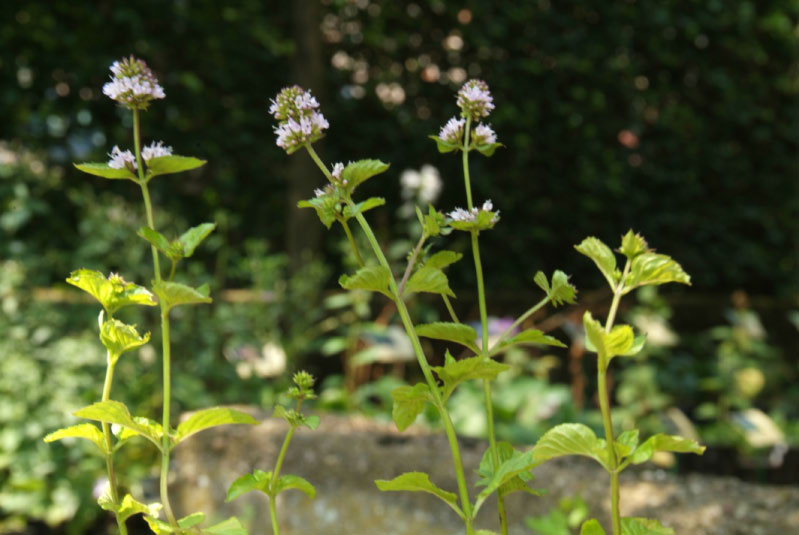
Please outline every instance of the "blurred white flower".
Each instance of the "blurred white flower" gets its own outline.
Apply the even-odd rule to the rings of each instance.
[[[497,142],[496,134],[491,128],[490,126],[480,123],[474,130],[474,143],[477,145],[487,145],[492,144]]]
[[[159,157],[172,155],[172,147],[164,146],[162,140],[157,142],[153,142],[149,145],[143,148],[141,153],[142,157],[145,161],[149,161],[150,159]]]
[[[143,60],[130,56],[112,64],[110,68],[112,72],[111,81],[103,85],[103,93],[109,97],[131,108],[145,109],[151,100],[165,98],[165,93],[150,69]]]
[[[133,170],[137,169],[137,166],[135,156],[129,150],[121,151],[118,146],[114,146],[111,153],[109,155],[111,159],[107,163],[109,167],[116,169],[121,169],[125,167]]]
[[[459,119],[454,117],[449,119],[445,126],[441,128],[438,137],[445,142],[453,144],[461,144],[464,133],[465,119]]]
[[[411,169],[403,171],[400,177],[403,198],[408,199],[417,198],[420,203],[424,204],[433,203],[439,196],[443,186],[443,183],[438,169],[431,165],[425,163],[419,171]]]

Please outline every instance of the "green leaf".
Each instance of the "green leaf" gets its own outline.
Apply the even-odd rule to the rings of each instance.
[[[607,535],[605,531],[600,524],[597,519],[592,519],[587,521],[583,524],[581,528],[580,535]]]
[[[443,250],[437,252],[424,261],[425,267],[428,267],[442,269],[457,262],[462,258],[462,254],[447,250]]]
[[[566,303],[572,304],[575,303],[576,288],[568,282],[568,275],[558,269],[553,273],[551,285],[542,271],[537,272],[534,278],[534,282],[543,289],[552,304],[556,306]]]
[[[175,532],[171,525],[165,522],[160,520],[154,515],[145,515],[144,518],[148,525],[151,530],[157,535],[165,535],[170,534]]]
[[[255,470],[253,474],[246,474],[241,476],[234,481],[229,488],[227,494],[225,502],[229,502],[246,493],[257,490],[269,495],[269,487],[272,476],[272,471],[266,472],[260,470]]]
[[[463,513],[457,505],[457,497],[454,493],[446,491],[438,487],[430,481],[428,474],[420,472],[407,472],[391,480],[376,480],[375,482],[380,491],[398,491],[427,492],[436,496],[445,502],[463,519]]]
[[[586,333],[586,348],[597,352],[602,363],[606,366],[614,356],[634,355],[643,347],[644,339],[636,339],[632,328],[627,325],[618,325],[613,328],[610,333],[606,333],[601,324],[593,318],[590,312],[586,311],[583,317],[583,322]]]
[[[534,495],[541,495],[542,493],[529,487],[530,486],[526,483],[534,478],[529,471],[523,471],[508,479],[500,485],[499,490],[503,496],[519,491],[527,492]],[[489,482],[493,477],[495,473],[493,462],[492,448],[488,447],[482,458],[477,473],[483,478],[476,485],[482,485],[482,482]],[[509,442],[501,441],[496,443],[498,457],[500,465],[505,462],[527,454],[516,450]]]
[[[83,408],[73,413],[75,416],[107,423],[112,424],[116,424],[128,429],[148,439],[161,449],[161,440],[163,435],[163,431],[160,425],[154,424],[146,425],[132,417],[128,409],[124,404],[111,400],[94,403],[94,404]]]
[[[659,433],[652,436],[635,449],[629,458],[628,462],[635,464],[640,464],[649,460],[653,457],[654,453],[658,451],[665,451],[681,453],[688,453],[703,454],[706,448],[694,441],[680,436]]]
[[[457,360],[449,358],[444,366],[440,366],[432,367],[443,383],[442,392],[442,397],[446,400],[460,383],[474,379],[480,379],[495,380],[498,374],[510,369],[509,366],[495,361],[483,355],[478,355],[473,357]],[[447,356],[450,356],[447,351]]]
[[[646,241],[640,234],[634,233],[631,228],[622,238],[621,247],[617,250],[631,260],[642,253],[649,252],[650,250]]]
[[[146,505],[134,499],[130,494],[126,494],[119,504],[118,508],[112,509],[119,516],[123,522],[135,514],[139,514],[157,516],[162,508],[161,503],[152,503]]]
[[[198,168],[208,162],[197,158],[175,155],[169,155],[150,159],[146,161],[147,172],[144,178],[148,181],[154,177],[160,175],[177,173]]]
[[[491,530],[482,529],[480,529],[475,531],[475,535],[500,535],[496,532]]]
[[[470,232],[475,231],[480,231],[493,228],[499,220],[498,211],[492,211],[478,210],[476,219],[465,221],[460,221],[449,219],[448,224],[452,229]]]
[[[629,430],[622,433],[618,436],[615,442],[615,449],[617,453],[617,457],[621,459],[627,456],[636,449],[639,441],[639,429],[632,429],[634,430]]]
[[[153,289],[156,295],[166,304],[167,311],[176,306],[206,303],[211,303],[212,299],[209,296],[209,289],[207,284],[195,288],[179,283],[162,280],[155,285]]]
[[[568,347],[563,343],[554,337],[545,334],[541,331],[536,329],[527,329],[500,344],[500,348],[516,345],[527,344],[540,344],[558,347]]]
[[[273,414],[274,417],[281,418],[294,427],[299,426],[305,426],[312,430],[316,429],[318,427],[320,420],[318,415],[309,415],[307,416],[293,409],[287,410],[282,405],[276,405]]]
[[[283,475],[277,480],[275,488],[275,495],[279,494],[285,490],[296,489],[304,493],[311,499],[315,498],[316,491],[313,485],[303,478],[295,475]]]
[[[321,196],[306,200],[302,200],[297,203],[298,208],[313,208],[316,212],[320,220],[327,229],[330,229],[332,225],[337,219],[340,202],[334,198],[332,194],[326,194]]]
[[[216,223],[203,223],[193,227],[181,235],[177,240],[182,249],[182,257],[187,258],[192,256],[197,247],[216,227]]]
[[[600,240],[594,237],[588,237],[575,247],[577,251],[587,256],[593,260],[608,282],[611,288],[615,290],[620,274],[616,267],[616,259],[612,250]]]
[[[161,233],[145,225],[138,230],[137,234],[156,248],[168,257],[171,258],[179,257],[178,253],[179,253]]]
[[[534,459],[541,462],[567,455],[579,455],[589,457],[595,460],[608,470],[610,469],[607,459],[606,444],[605,440],[597,438],[594,432],[588,427],[582,424],[569,423],[555,426],[544,434],[538,441],[533,449]]]
[[[205,535],[248,535],[248,533],[237,518],[231,516],[231,518],[207,528],[203,528],[201,532]]]
[[[684,272],[681,266],[669,256],[655,253],[647,252],[637,256],[632,260],[630,271],[624,282],[623,295],[638,287],[648,285],[659,285],[671,282],[675,282],[690,285],[690,276]]]
[[[430,237],[434,237],[441,234],[448,235],[452,230],[447,228],[441,229],[445,224],[445,217],[442,212],[438,212],[430,203],[428,206],[428,214],[422,217],[421,212],[417,206],[416,209],[423,229],[423,233]]]
[[[72,272],[66,282],[87,292],[100,302],[108,314],[112,316],[118,309],[130,305],[138,305],[153,306],[157,304],[152,293],[143,287],[126,281],[120,276],[112,273],[106,278],[100,271],[85,269],[80,269]]]
[[[109,358],[114,365],[121,355],[126,352],[139,347],[147,343],[151,337],[149,332],[139,336],[135,326],[126,324],[113,318],[103,322],[100,332],[100,340],[109,352]]]
[[[496,149],[505,146],[501,143],[494,143],[490,144],[477,145],[473,148],[483,155],[487,157],[492,156]]]
[[[350,290],[364,290],[382,293],[391,299],[392,295],[389,290],[389,283],[391,278],[391,274],[388,269],[382,266],[369,266],[359,269],[354,275],[342,275],[339,280],[339,284],[345,289]]]
[[[320,417],[317,415],[302,415],[302,418],[300,424],[314,431],[319,425],[320,421]]]
[[[431,135],[428,137],[436,142],[437,148],[440,153],[447,153],[455,151],[460,149],[460,145],[450,143],[444,140],[437,136]]]
[[[104,436],[100,429],[95,425],[88,423],[84,423],[60,429],[45,436],[43,440],[48,443],[66,438],[81,438],[86,439],[94,443],[102,452],[106,454],[110,453],[108,449]]]
[[[389,164],[383,162],[379,160],[368,159],[349,163],[343,170],[341,176],[342,182],[346,180],[346,187],[351,193],[358,186],[370,178],[384,172],[389,168]]]
[[[528,473],[536,466],[542,462],[534,459],[534,450],[529,450],[526,452],[517,452],[508,459],[502,461],[497,469],[492,473],[490,477],[486,477],[477,482],[477,485],[486,487],[479,494],[476,500],[473,512],[475,515],[487,498],[495,491],[503,485],[509,482],[522,474]]]
[[[398,430],[403,431],[412,424],[424,409],[427,402],[432,401],[429,387],[424,383],[418,383],[412,387],[410,386],[402,386],[392,390],[391,395],[393,400],[392,417]]]
[[[353,217],[358,213],[362,213],[385,204],[385,198],[373,197],[356,204],[352,207],[348,205],[343,208],[343,215],[345,219],[349,219]]]
[[[194,434],[209,428],[222,425],[235,424],[256,424],[257,422],[251,415],[237,410],[224,407],[215,407],[197,411],[192,414],[183,422],[179,424],[176,430],[175,444],[179,443]]]
[[[417,335],[423,337],[454,342],[465,346],[478,354],[480,351],[476,344],[477,333],[474,328],[460,323],[442,322],[433,322],[435,323],[417,325],[416,329]]]
[[[413,273],[405,286],[404,295],[419,292],[426,292],[449,296],[454,298],[455,296],[449,286],[447,277],[440,269],[426,265]]]
[[[205,514],[201,512],[196,512],[177,520],[178,525],[180,528],[187,529],[198,525],[205,520]]]
[[[674,535],[674,529],[662,526],[657,520],[639,517],[627,517],[621,519],[622,535]]]
[[[112,168],[106,163],[87,163],[73,164],[79,170],[89,174],[109,179],[128,179],[138,183],[138,177],[126,167],[119,169]]]

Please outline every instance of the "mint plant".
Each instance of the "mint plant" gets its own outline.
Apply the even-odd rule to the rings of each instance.
[[[329,182],[325,187],[317,189],[313,198],[298,202],[299,208],[313,208],[327,229],[340,223],[360,268],[354,274],[341,276],[339,283],[345,289],[380,293],[392,301],[412,345],[425,381],[412,386],[402,386],[392,392],[394,421],[400,432],[410,426],[430,403],[439,413],[449,445],[457,483],[457,494],[438,487],[424,472],[408,472],[390,480],[376,480],[379,490],[427,492],[444,501],[463,520],[466,533],[494,533],[486,530],[475,531],[474,520],[481,507],[492,494],[498,493],[499,524],[503,535],[508,532],[503,496],[516,491],[536,492],[528,486],[534,464],[533,451],[521,452],[508,443],[497,442],[494,435],[491,381],[509,367],[490,358],[512,347],[524,344],[564,345],[536,328],[515,332],[525,320],[549,302],[556,305],[573,301],[575,292],[564,272],[556,271],[550,279],[539,271],[534,280],[547,295],[518,318],[491,346],[487,334],[487,311],[478,237],[481,232],[491,230],[499,220],[499,213],[488,200],[478,209],[472,202],[468,158],[472,150],[489,157],[500,146],[491,127],[481,123],[472,130],[472,124],[486,117],[495,106],[487,86],[483,81],[469,80],[456,96],[462,118],[452,118],[435,138],[441,152],[462,151],[467,208],[456,209],[446,215],[429,205],[426,211],[416,208],[421,234],[416,246],[408,253],[407,266],[400,277],[394,273],[364,213],[385,204],[384,198],[375,197],[356,202],[353,197],[356,188],[367,180],[386,171],[390,165],[378,160],[368,159],[328,167],[316,153],[313,143],[322,137],[330,125],[318,109],[320,104],[309,92],[297,86],[284,88],[271,102],[270,113],[280,122],[276,128],[277,144],[289,154],[305,149]],[[483,380],[486,418],[490,444],[478,471],[480,491],[472,502],[466,480],[457,437],[447,407],[447,401],[461,383],[476,379]],[[477,331],[459,320],[449,300],[455,297],[443,269],[461,259],[461,254],[448,250],[430,251],[435,242],[456,230],[470,233],[478,287],[482,332],[479,345]],[[418,292],[440,295],[452,321],[415,325],[405,301]],[[457,361],[447,349],[441,366],[431,366],[421,344],[420,337],[445,341],[465,348],[474,355]],[[361,254],[349,224],[355,220],[369,243],[371,255]]]
[[[46,442],[72,437],[83,438],[95,444],[107,462],[108,490],[98,500],[100,507],[114,513],[120,535],[127,535],[126,521],[131,515],[142,514],[155,535],[170,534],[246,535],[246,531],[235,517],[208,527],[200,527],[206,517],[201,511],[178,519],[169,503],[168,478],[171,451],[185,439],[208,428],[226,424],[255,424],[255,420],[248,414],[227,408],[217,407],[197,411],[174,428],[171,423],[171,360],[170,313],[175,307],[211,303],[208,285],[193,287],[174,280],[179,262],[191,256],[203,240],[214,230],[215,224],[203,222],[170,241],[157,230],[148,184],[155,176],[178,173],[200,167],[207,162],[196,158],[176,155],[161,141],[142,147],[140,117],[153,101],[165,98],[165,92],[145,62],[132,56],[113,63],[111,79],[103,88],[102,92],[132,112],[134,152],[113,147],[109,162],[76,164],[76,168],[86,173],[108,179],[130,180],[140,187],[145,210],[145,223],[137,233],[150,244],[153,258],[154,278],[150,289],[126,281],[118,274],[105,275],[97,270],[81,269],[73,272],[66,281],[90,294],[103,306],[98,320],[100,340],[107,350],[107,369],[101,400],[74,413],[78,417],[100,422],[100,428],[90,422],[55,431],[44,438]],[[122,355],[149,342],[150,333],[139,334],[135,326],[124,323],[114,316],[119,310],[131,305],[160,306],[163,376],[163,409],[160,423],[145,417],[131,415],[127,406],[111,397],[115,366]],[[121,495],[114,467],[114,454],[129,440],[138,436],[148,439],[161,453],[160,503],[144,504],[129,494]],[[169,275],[164,278],[160,262],[161,254],[171,262]],[[160,518],[161,510],[165,515],[165,521]],[[114,433],[112,426],[120,430]]]
[[[534,448],[534,457],[538,462],[567,455],[582,455],[596,460],[610,475],[610,491],[612,530],[613,535],[672,535],[674,530],[662,526],[657,520],[637,517],[620,518],[619,474],[631,464],[638,464],[649,461],[657,451],[703,453],[705,448],[692,440],[677,436],[659,433],[640,443],[638,429],[626,430],[616,437],[611,417],[610,400],[607,383],[607,370],[614,357],[633,357],[644,347],[644,336],[636,336],[630,325],[614,325],[621,297],[637,288],[674,282],[690,284],[690,278],[678,263],[667,255],[656,253],[648,245],[644,238],[630,230],[622,239],[618,250],[626,259],[623,269],[619,272],[615,253],[600,240],[594,237],[587,238],[574,248],[594,262],[609,284],[613,297],[604,326],[587,310],[583,317],[587,349],[597,354],[597,382],[605,439],[598,438],[590,428],[582,424],[569,423],[556,426],[543,435]],[[606,535],[606,531],[595,518],[582,524],[581,535]]]
[[[285,420],[289,425],[289,429],[285,437],[273,470],[268,472],[256,469],[252,474],[245,474],[234,481],[229,488],[226,501],[229,502],[248,492],[256,490],[266,494],[269,500],[269,508],[273,535],[279,535],[279,526],[277,512],[276,501],[278,494],[286,490],[295,489],[304,492],[309,498],[314,499],[316,492],[314,486],[302,477],[294,475],[280,475],[281,468],[292,437],[297,427],[304,426],[310,429],[316,429],[319,423],[319,417],[315,415],[306,415],[301,412],[301,407],[304,400],[317,397],[313,390],[314,378],[304,370],[294,374],[293,379],[295,386],[290,388],[286,395],[296,400],[296,409],[286,409],[281,405],[277,405],[274,411],[274,416]]]

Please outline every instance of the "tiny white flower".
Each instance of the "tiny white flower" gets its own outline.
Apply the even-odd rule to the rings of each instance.
[[[114,146],[111,152],[109,155],[111,159],[108,162],[108,166],[115,169],[121,169],[125,167],[131,168],[135,170],[137,167],[135,156],[129,150],[121,151],[118,146]]]
[[[143,148],[141,153],[142,157],[146,162],[154,158],[172,155],[172,147],[164,146],[162,140],[157,142],[152,142],[150,145]]]
[[[476,209],[469,211],[459,207],[452,211],[447,214],[450,218],[455,221],[466,222],[472,222],[476,220],[477,213]]]
[[[484,211],[492,211],[493,209],[493,204],[491,200],[489,199],[484,202],[481,209]]]
[[[490,112],[494,109],[493,98],[489,90],[488,86],[484,81],[476,79],[470,79],[462,86],[457,95],[457,104],[461,109],[465,116],[471,116],[472,120],[476,121],[488,116]]]
[[[333,169],[331,173],[332,177],[335,181],[340,181],[342,176],[342,173],[345,167],[343,163],[339,162],[338,162],[334,164]]]
[[[109,97],[131,108],[145,109],[152,100],[165,98],[165,94],[157,79],[143,60],[131,56],[113,63],[110,68],[112,73],[111,80],[103,86],[103,93]]]
[[[321,189],[318,188],[314,190],[314,194],[317,198],[321,197],[325,195],[325,192]]]
[[[452,117],[441,130],[438,137],[447,143],[456,144],[460,144],[462,140],[464,133],[465,120]]]
[[[497,140],[496,135],[492,128],[490,126],[480,123],[474,130],[474,143],[477,145],[488,145],[496,143]]]

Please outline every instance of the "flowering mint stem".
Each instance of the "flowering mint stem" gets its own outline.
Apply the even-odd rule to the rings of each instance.
[[[466,535],[474,535],[472,508],[467,487],[456,433],[445,405],[442,400],[438,384],[433,376],[407,308],[400,296],[398,287],[388,262],[370,226],[361,213],[356,213],[355,217],[367,238],[380,265],[390,272],[389,287],[402,322],[407,334],[410,339],[423,374],[428,385],[436,407],[441,417],[450,448],[458,486],[465,525]],[[327,168],[318,156],[310,144],[305,144],[306,149],[325,176],[330,180],[331,175]],[[354,206],[352,200],[348,199],[349,206]]]
[[[487,312],[483,274],[479,248],[479,241],[478,237],[479,231],[473,230],[471,234],[471,241],[476,275],[481,326],[482,355],[488,358],[488,335]],[[498,469],[500,462],[495,435],[492,397],[490,380],[483,378],[483,388],[487,430],[492,462],[494,470]],[[466,120],[464,131],[464,145],[462,151],[462,162],[467,201],[467,209],[470,213],[473,209],[468,158],[470,139],[471,115]],[[508,534],[507,518],[504,503],[504,497],[502,491],[497,489],[497,506],[502,535]]]
[[[279,535],[279,527],[277,518],[276,499],[275,491],[277,487],[277,483],[284,458],[286,452],[297,425],[291,425],[291,426],[285,437],[274,468],[270,482],[269,495],[270,512],[273,535]],[[297,412],[299,412],[299,407],[302,400],[298,400],[298,407]]]
[[[169,501],[168,490],[168,481],[170,450],[170,404],[171,398],[170,333],[170,327],[168,311],[164,302],[160,299],[162,339],[163,385],[163,407],[162,418],[163,436],[161,452],[160,491],[161,501],[168,521],[174,527],[179,527]],[[140,128],[139,109],[134,108],[134,143],[138,174],[146,211],[148,226],[155,231],[153,211],[147,184],[144,177],[141,154]],[[156,285],[161,282],[159,254],[156,248],[152,246],[154,273]]]
[[[599,355],[598,372],[598,392],[609,461],[611,469],[610,473],[611,489],[611,511],[613,535],[621,535],[620,499],[618,461],[615,449],[615,443],[606,376],[608,365],[604,355]],[[605,326],[605,332],[609,334],[613,326],[624,287],[624,281],[630,269],[630,263],[629,258],[625,265],[621,279],[613,290],[614,295]]]
[[[411,256],[409,259],[408,264],[398,287],[398,297],[401,297],[413,268],[415,264],[419,253],[427,237],[424,233],[423,233],[412,252]]]
[[[359,251],[359,249],[350,230],[349,226],[346,220],[342,219],[340,221],[345,232],[349,242],[351,246],[355,257],[358,263],[362,267],[366,266]]]
[[[116,505],[120,505],[117,483],[113,461],[113,445],[109,423],[102,422],[102,430],[107,448],[109,452],[106,456],[106,464],[112,501]],[[115,365],[110,358],[110,352],[106,361],[108,361],[102,396],[102,402],[109,401],[113,379],[114,369]],[[117,511],[116,519],[120,535],[127,535],[127,526]]]

